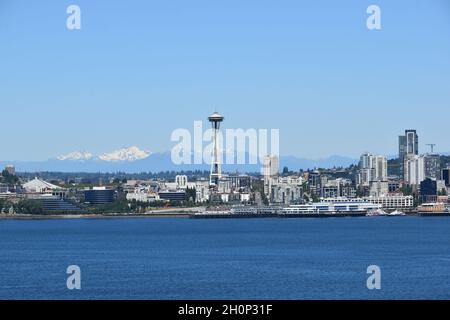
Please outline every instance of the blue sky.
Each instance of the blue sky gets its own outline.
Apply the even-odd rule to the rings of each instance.
[[[450,151],[448,128],[450,121],[450,3],[446,0],[412,1],[347,0],[339,1],[241,1],[83,1],[40,1],[0,0],[0,102],[2,137],[0,160],[39,160],[76,150],[98,153],[133,145],[152,151],[167,151],[171,148],[170,135],[175,128],[192,128],[194,120],[203,120],[215,109],[225,114],[227,128],[280,128],[280,154],[316,158],[337,154],[355,157],[365,151],[389,155],[397,153],[397,136],[407,128],[418,128],[422,151],[426,151],[425,143],[436,143],[438,151]],[[366,7],[371,4],[380,5],[382,17],[382,30],[370,31],[366,28]],[[76,3],[81,9],[82,30],[77,31],[66,30],[66,7]]]

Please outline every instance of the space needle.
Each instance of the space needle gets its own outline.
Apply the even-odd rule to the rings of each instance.
[[[213,146],[211,162],[210,181],[210,187],[218,187],[218,182],[222,174],[221,170],[220,153],[219,147],[220,149],[218,137],[219,138],[220,123],[223,122],[224,118],[222,115],[217,112],[215,112],[209,116],[208,119],[212,126],[213,132]]]

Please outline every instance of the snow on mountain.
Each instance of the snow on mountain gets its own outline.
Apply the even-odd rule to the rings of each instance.
[[[105,153],[97,157],[101,160],[111,162],[124,161],[128,161],[130,162],[144,159],[150,156],[150,152],[144,151],[135,146],[132,147],[119,149],[114,151],[110,153]]]
[[[90,153],[88,152],[76,151],[64,155],[58,156],[57,159],[62,161],[67,160],[78,161],[89,160],[93,158],[93,155]]]

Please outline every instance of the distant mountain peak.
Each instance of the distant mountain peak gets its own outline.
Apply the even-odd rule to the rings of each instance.
[[[78,161],[91,160],[94,156],[90,152],[82,151],[75,151],[67,154],[58,156],[57,159],[62,161],[69,160],[74,161]]]
[[[150,156],[150,152],[142,150],[135,146],[131,146],[133,147],[119,149],[109,153],[105,153],[99,156],[98,158],[103,161],[113,162],[122,161],[128,161],[130,162],[144,159]]]

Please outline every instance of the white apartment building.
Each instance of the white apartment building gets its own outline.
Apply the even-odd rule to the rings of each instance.
[[[177,175],[175,178],[175,182],[177,189],[186,189],[188,186],[188,179],[186,175]]]
[[[196,197],[196,201],[197,203],[201,203],[205,202],[209,200],[210,193],[210,189],[209,180],[200,180],[195,182]]]
[[[377,197],[385,196],[389,194],[389,182],[387,181],[373,181],[370,183],[370,187],[369,192],[370,196]]]
[[[271,191],[271,185],[272,179],[276,178],[279,174],[279,160],[278,156],[274,155],[268,155],[264,157],[263,167],[264,185],[264,194],[269,195]]]
[[[135,187],[134,192],[130,192],[126,194],[126,198],[129,202],[130,201],[134,200],[140,202],[152,202],[159,201],[160,199],[159,195],[156,193],[152,192],[150,188],[148,187]]]
[[[411,155],[413,156],[407,156],[405,160],[405,171],[404,175],[406,183],[418,186],[421,182],[425,180],[425,156]]]
[[[407,210],[412,209],[414,205],[414,201],[413,196],[393,195],[388,195],[390,196],[368,197],[362,198],[366,201],[375,204],[380,204],[385,209],[391,209],[396,210],[394,209]]]
[[[374,155],[369,153],[364,153],[366,154],[361,155],[359,166],[358,184],[360,185],[369,187],[371,182],[376,181],[388,181],[387,174],[387,161],[386,157],[378,155]]]
[[[270,187],[270,191],[268,195],[270,201],[274,203],[285,204],[289,204],[301,202],[303,198],[303,183],[304,181],[302,177],[294,176],[287,177],[271,178],[269,183]]]

